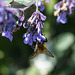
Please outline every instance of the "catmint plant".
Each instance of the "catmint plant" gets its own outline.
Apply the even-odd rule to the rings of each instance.
[[[73,0],[63,0],[59,2],[54,6],[54,7],[56,11],[54,13],[55,16],[57,16],[57,22],[59,23],[63,23],[64,25],[67,21],[67,15],[71,15],[72,13],[73,8],[74,10],[75,5],[75,1]]]
[[[11,42],[13,38],[13,36],[12,35],[15,30],[16,28],[17,30],[17,23],[20,27],[22,24],[23,19],[24,21],[23,12],[24,11],[17,9],[4,6],[7,5],[1,0],[0,1],[0,33],[2,33],[2,36],[8,38]],[[19,13],[18,18],[18,24],[15,19],[14,17],[13,19],[13,15],[17,15],[15,14]]]
[[[20,29],[21,26],[24,26],[22,27],[28,30],[24,33],[23,37],[24,39],[24,44],[27,44],[33,47],[34,51],[34,53],[30,58],[30,59],[35,57],[36,56],[41,53],[43,53],[49,56],[54,57],[47,49],[45,43],[46,41],[47,43],[47,39],[42,32],[43,27],[44,25],[44,21],[45,21],[47,17],[42,13],[40,12],[43,12],[45,8],[43,1],[46,3],[50,3],[50,0],[32,0],[28,2],[30,3],[26,3],[20,4],[20,3],[13,0],[13,1],[8,4],[6,3],[2,0],[0,0],[0,34],[1,32],[2,36],[8,38],[11,42],[13,39],[13,35],[12,37],[13,32],[15,32],[19,29]],[[61,23],[65,24],[67,21],[67,16],[72,14],[72,11],[75,7],[75,1],[73,0],[63,0],[59,2],[54,6],[55,9],[54,16],[57,16],[57,22],[60,23]],[[29,18],[24,22],[25,17],[24,14],[25,10],[29,9],[28,8],[32,6],[33,3],[36,7],[35,13],[34,11]],[[19,19],[17,21],[14,16],[15,16]]]
[[[41,28],[42,30],[44,23],[42,22],[46,20],[46,16],[43,15],[38,9],[38,8],[40,5],[38,1],[39,0],[36,0],[36,5],[35,3],[36,7],[36,11],[34,12],[33,13],[31,16],[23,25],[24,28],[28,28],[27,32],[24,34],[23,38],[25,38],[24,41],[25,44],[28,44],[32,46],[33,44],[38,42],[41,43],[47,40],[47,39],[42,33]]]

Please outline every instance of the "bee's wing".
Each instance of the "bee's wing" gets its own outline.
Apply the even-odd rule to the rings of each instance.
[[[46,47],[46,49],[44,53],[46,55],[51,56],[49,57],[54,57],[51,52],[48,51]]]
[[[39,54],[37,50],[29,57],[29,59],[33,59],[35,57]]]

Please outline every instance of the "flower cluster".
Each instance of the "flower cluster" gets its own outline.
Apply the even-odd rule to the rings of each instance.
[[[45,36],[43,35],[42,34],[41,29],[43,28],[43,24],[45,24],[41,21],[44,21],[46,19],[46,15],[45,17],[42,13],[38,12],[34,12],[30,18],[25,22],[23,26],[24,28],[28,28],[27,32],[24,34],[23,38],[25,38],[24,41],[25,44],[33,45],[34,41],[35,43],[38,42],[45,42],[47,40]]]
[[[19,10],[12,8],[8,8],[3,5],[5,5],[3,1],[1,0],[0,1],[0,33],[2,33],[2,37],[3,36],[7,38],[11,40],[9,41],[12,41],[13,37],[12,35],[15,30],[17,26],[16,20],[13,18],[13,15],[17,14],[18,11],[19,13],[19,18],[18,16],[19,21],[18,19],[18,25],[22,25],[22,22],[24,18],[23,17],[23,12]]]
[[[2,36],[7,38],[11,40],[9,41],[12,41],[13,37],[12,35],[14,31],[15,32],[18,28],[18,27],[22,26],[22,23],[24,19],[24,15],[23,11],[26,10],[26,9],[31,6],[29,6],[25,8],[24,9],[25,10],[19,9],[13,8],[9,7],[11,8],[5,6],[6,4],[1,0],[0,1],[0,33],[2,33]],[[36,12],[34,12],[30,18],[23,24],[23,27],[28,29],[26,33],[24,34],[23,38],[25,38],[24,41],[25,44],[33,45],[33,43],[39,42],[41,43],[42,41],[42,43],[46,41],[47,39],[42,33],[43,24],[45,24],[42,22],[46,20],[46,16],[44,16],[40,11],[39,13],[38,7],[39,7],[41,12],[42,11],[46,8],[45,7],[43,3],[43,1],[40,1],[36,0],[36,4],[35,2],[36,8]],[[73,0],[63,0],[61,1],[54,6],[54,7],[56,11],[54,13],[55,16],[57,16],[57,22],[60,23],[60,22],[64,24],[65,23],[67,22],[67,18],[66,17],[67,15],[71,15],[72,13],[72,11],[75,6],[75,1]],[[15,16],[18,12],[18,20],[16,20],[13,16],[14,14]],[[43,0],[46,2],[44,3],[48,3],[51,1],[49,0]]]
[[[60,22],[64,24],[67,22],[67,18],[66,17],[67,15],[71,15],[72,13],[72,11],[75,6],[75,1],[73,0],[64,0],[62,1],[61,1],[54,6],[54,7],[56,11],[54,13],[55,16],[59,16],[57,18],[57,22],[60,23]]]

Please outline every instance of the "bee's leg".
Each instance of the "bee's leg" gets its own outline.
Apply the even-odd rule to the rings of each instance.
[[[29,59],[33,59],[34,58],[39,54],[37,50],[29,57]]]
[[[44,53],[46,55],[51,56],[49,57],[54,57],[51,52],[48,51],[46,47],[46,49]]]

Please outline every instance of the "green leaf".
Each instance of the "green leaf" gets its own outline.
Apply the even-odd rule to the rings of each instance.
[[[3,0],[8,3],[9,3],[14,2],[12,4],[11,3],[12,7],[16,7],[15,6],[19,8],[21,5],[30,6],[36,2],[36,0],[14,0],[15,1],[13,2],[13,0]],[[40,1],[44,1],[42,0],[37,0]],[[16,2],[18,3],[15,3]]]

